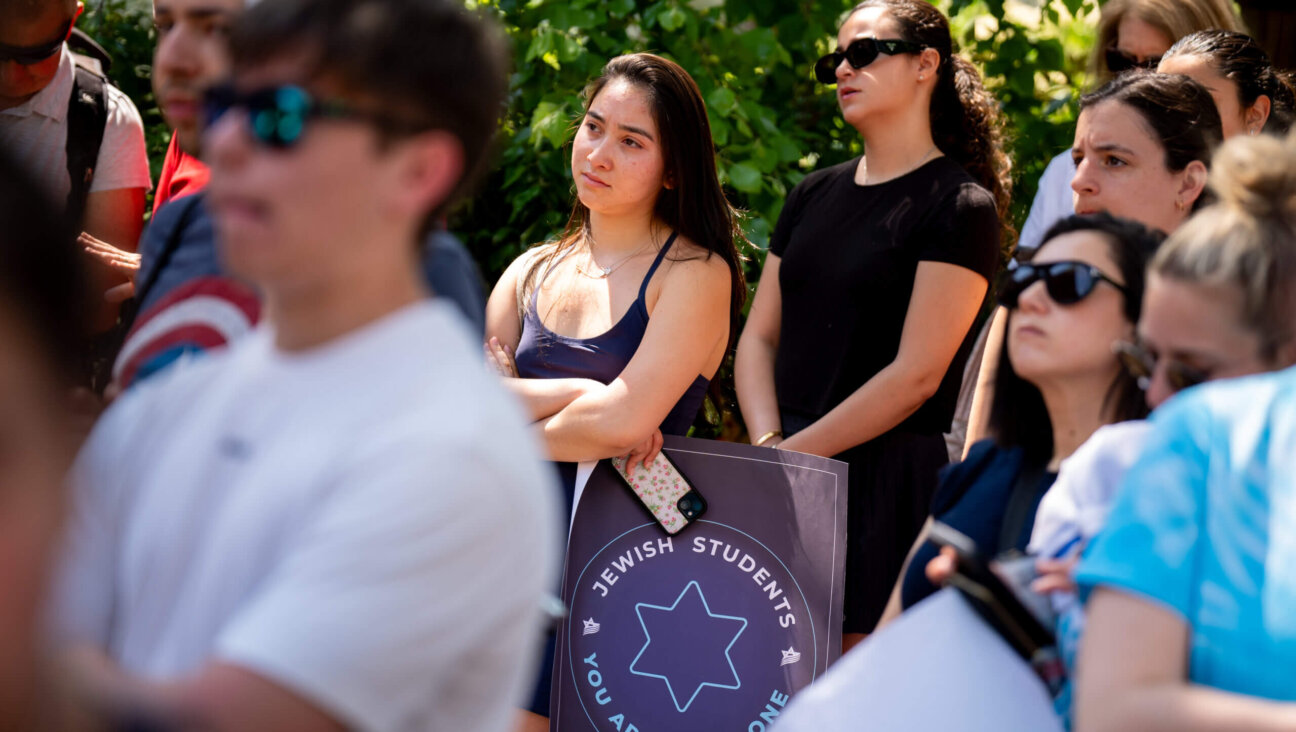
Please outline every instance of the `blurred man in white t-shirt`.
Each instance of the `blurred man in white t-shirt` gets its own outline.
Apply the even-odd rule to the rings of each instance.
[[[449,305],[429,300],[416,262],[422,233],[471,182],[494,128],[506,85],[501,37],[456,0],[274,0],[249,9],[232,32],[233,84],[210,93],[205,145],[213,173],[207,194],[225,262],[263,292],[267,316],[257,332],[228,349],[173,368],[126,394],[108,411],[83,451],[75,474],[78,508],[56,610],[59,629],[83,688],[96,699],[180,726],[219,730],[505,730],[510,724],[541,628],[541,598],[554,579],[559,538],[555,488],[518,408],[482,369],[471,335]]]

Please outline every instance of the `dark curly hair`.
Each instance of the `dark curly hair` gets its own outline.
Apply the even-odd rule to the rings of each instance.
[[[1006,262],[1015,246],[1017,233],[1012,221],[1010,206],[1012,187],[1012,162],[1005,150],[1004,122],[998,103],[986,89],[976,68],[967,60],[956,54],[947,18],[930,3],[920,0],[865,0],[854,7],[851,14],[868,7],[882,7],[897,23],[903,40],[934,49],[940,54],[941,64],[930,107],[933,140],[942,152],[962,167],[993,196],[1001,224],[1003,251]]]

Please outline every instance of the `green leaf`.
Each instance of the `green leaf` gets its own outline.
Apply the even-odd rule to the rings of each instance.
[[[717,87],[706,99],[708,107],[713,111],[725,115],[727,115],[731,113],[736,104],[736,96],[730,89],[723,87]]]
[[[735,189],[747,193],[754,193],[759,191],[761,186],[761,172],[751,164],[745,163],[737,163],[729,168],[728,173],[729,180]]]
[[[761,173],[769,174],[774,171],[779,162],[779,157],[777,152],[772,149],[767,147],[759,142],[753,146],[752,153],[752,162]]]
[[[584,49],[578,40],[568,35],[563,35],[558,44],[557,55],[560,62],[565,63],[569,63],[577,60],[584,55]]]
[[[799,147],[789,137],[782,135],[778,135],[771,141],[774,148],[777,152],[780,162],[785,163],[791,163],[797,161],[802,157],[802,153]]]
[[[717,148],[727,146],[731,131],[731,127],[724,117],[716,116],[712,116],[710,120],[713,142]]]
[[[609,0],[604,7],[608,14],[616,18],[623,18],[635,9],[635,4],[634,0]]]
[[[542,101],[536,107],[531,118],[531,126],[535,137],[535,149],[540,149],[541,141],[548,141],[554,148],[561,148],[567,135],[568,121],[565,104],[561,105],[546,101]]]
[[[676,6],[672,6],[659,15],[658,21],[662,28],[669,32],[675,31],[682,27],[687,22],[687,17],[684,11]]]

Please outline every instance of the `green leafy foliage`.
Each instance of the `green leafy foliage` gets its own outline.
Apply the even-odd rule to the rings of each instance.
[[[450,225],[465,240],[491,283],[528,246],[551,238],[563,229],[571,208],[570,139],[583,108],[580,91],[613,55],[648,50],[674,59],[694,76],[706,101],[716,148],[718,173],[733,202],[745,211],[744,227],[753,245],[747,275],[754,291],[764,250],[787,193],[810,171],[848,159],[863,150],[858,134],[841,120],[832,89],[815,83],[811,71],[814,60],[835,47],[835,30],[853,2],[845,0],[465,0],[500,20],[512,41],[515,67],[492,170],[478,193],[456,216]],[[1008,118],[1011,150],[1015,163],[1014,217],[1020,225],[1034,195],[1036,182],[1047,161],[1070,144],[1086,58],[1093,40],[1098,0],[933,0],[948,15],[959,47],[978,65]],[[147,3],[142,0],[92,0],[81,23],[116,58],[111,76],[135,101],[144,117],[155,175],[169,135],[154,102],[149,81],[154,35]],[[710,413],[712,425],[701,434],[740,434],[742,427],[731,414]],[[728,381],[727,364],[718,378]]]
[[[832,90],[817,86],[810,73],[812,61],[828,49],[829,36],[847,7],[846,3],[777,3],[766,0],[728,0],[722,3],[615,0],[496,0],[482,5],[501,19],[513,41],[516,64],[501,142],[500,164],[454,225],[490,276],[496,274],[526,247],[554,236],[564,226],[571,208],[570,137],[583,108],[580,92],[611,57],[627,52],[652,51],[676,60],[693,75],[706,101],[718,151],[718,171],[734,202],[749,212],[745,228],[756,247],[764,248],[787,191],[814,167],[846,159],[859,150],[855,133],[840,123]]]
[[[512,40],[516,62],[500,143],[499,162],[480,192],[453,223],[491,279],[526,247],[553,237],[565,224],[571,207],[570,138],[583,107],[580,91],[613,55],[648,50],[674,59],[694,76],[707,104],[717,150],[717,169],[734,202],[748,212],[744,227],[755,248],[764,249],[787,192],[811,170],[848,159],[861,151],[859,136],[840,119],[832,90],[816,84],[811,73],[812,61],[835,46],[834,30],[853,3],[764,0],[640,0],[488,0],[476,4],[500,19]],[[1041,8],[1009,0],[937,0],[937,5],[951,16],[954,35],[962,49],[979,65],[1009,119],[1016,180],[1014,215],[1020,224],[1034,194],[1036,180],[1052,155],[1069,147],[1085,59],[1093,36],[1092,22],[1097,0],[1053,0]]]
[[[1035,193],[1037,180],[1050,159],[1071,146],[1080,92],[1088,81],[1084,69],[1096,34],[1097,2],[1093,0],[1054,0],[1037,7],[1025,3],[1000,0],[947,0],[937,3],[951,18],[951,29],[963,52],[980,67],[988,88],[995,94],[1009,123],[1010,149],[1015,167],[1014,178],[1013,215],[1019,227],[1024,220]]]
[[[693,75],[706,102],[717,152],[718,173],[733,202],[747,212],[743,227],[756,251],[765,249],[787,192],[812,170],[849,159],[863,150],[858,134],[841,120],[833,91],[813,81],[813,60],[836,47],[835,31],[853,1],[763,0],[484,0],[476,5],[500,18],[512,40],[516,62],[500,141],[499,163],[476,196],[453,222],[491,281],[526,247],[553,237],[564,227],[571,208],[570,138],[583,109],[580,92],[611,56],[648,50],[674,59]],[[1011,0],[935,0],[949,16],[958,46],[980,67],[1008,117],[1011,151],[1015,161],[1014,217],[1020,227],[1033,198],[1038,178],[1050,158],[1070,145],[1085,60],[1092,42],[1096,0],[1043,0],[1042,8]],[[742,428],[734,415],[711,412],[698,434],[740,436]],[[751,250],[747,275],[754,291],[763,255]],[[726,364],[718,377],[728,383],[731,368]]]

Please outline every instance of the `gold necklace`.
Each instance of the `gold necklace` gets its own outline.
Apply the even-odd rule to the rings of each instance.
[[[594,259],[592,248],[589,239],[585,239],[586,246],[589,262],[599,269],[599,273],[591,273],[582,268],[578,263],[575,270],[580,274],[591,279],[606,279],[615,271],[631,259],[640,254],[653,244],[651,239],[638,249],[609,266],[599,265]]]

